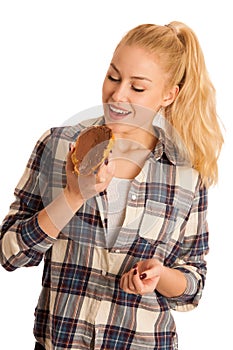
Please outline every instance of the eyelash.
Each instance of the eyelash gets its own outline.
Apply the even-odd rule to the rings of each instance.
[[[113,77],[110,75],[107,76],[107,77],[110,81],[118,83],[116,82],[120,82],[120,79],[117,79]],[[131,87],[135,92],[144,92],[144,89],[141,89],[135,88],[132,84]]]

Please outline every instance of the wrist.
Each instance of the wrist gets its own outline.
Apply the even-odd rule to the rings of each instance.
[[[83,196],[82,198],[81,194],[75,194],[72,192],[70,190],[68,186],[66,186],[63,191],[64,196],[67,203],[73,212],[75,212],[83,205],[84,201]]]
[[[184,275],[181,271],[178,270],[173,268],[167,267],[163,265],[162,268],[160,278],[156,288],[160,293],[166,297],[175,297],[179,296],[183,294],[185,290],[187,285],[187,281]]]

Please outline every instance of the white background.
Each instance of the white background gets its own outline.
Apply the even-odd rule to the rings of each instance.
[[[230,163],[232,147],[232,95],[232,36],[233,30],[230,6],[231,0],[209,1],[166,0],[162,1],[123,0],[114,1],[42,0],[38,1],[14,0],[8,1],[0,0],[0,115],[1,119],[0,153],[1,161],[0,184],[0,220],[3,219],[13,198],[13,190],[23,171],[34,144],[44,131],[53,126],[58,126],[77,113],[87,108],[101,104],[101,89],[104,76],[116,44],[130,27],[143,23],[166,24],[173,20],[180,20],[192,27],[197,34],[204,52],[209,73],[217,91],[218,113],[225,127],[225,143],[220,159],[219,184],[210,190],[209,201],[210,252],[208,256],[208,275],[203,297],[197,309],[187,313],[174,313],[179,335],[180,350],[232,349],[231,323],[228,318],[232,312],[231,282],[232,274],[231,263],[232,249],[231,201],[232,195]],[[0,348],[4,350],[33,350],[34,342],[32,333],[34,308],[36,304],[40,289],[42,265],[34,268],[23,268],[11,273],[0,267]]]

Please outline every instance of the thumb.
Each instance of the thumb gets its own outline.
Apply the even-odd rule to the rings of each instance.
[[[160,277],[161,274],[163,269],[163,265],[161,264],[158,264],[151,266],[149,269],[145,270],[142,272],[141,272],[139,276],[141,280],[154,278],[156,277]]]
[[[115,167],[116,169],[115,162],[112,160],[111,159],[108,163],[107,168],[108,173],[113,176],[115,172]]]

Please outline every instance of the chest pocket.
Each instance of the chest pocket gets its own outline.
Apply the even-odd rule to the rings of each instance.
[[[166,203],[156,202],[151,200],[147,200],[145,209],[142,221],[140,226],[139,233],[140,236],[148,241],[153,244],[166,243],[170,238],[173,232],[174,232],[178,225],[177,220],[179,209],[170,205],[164,204]]]

